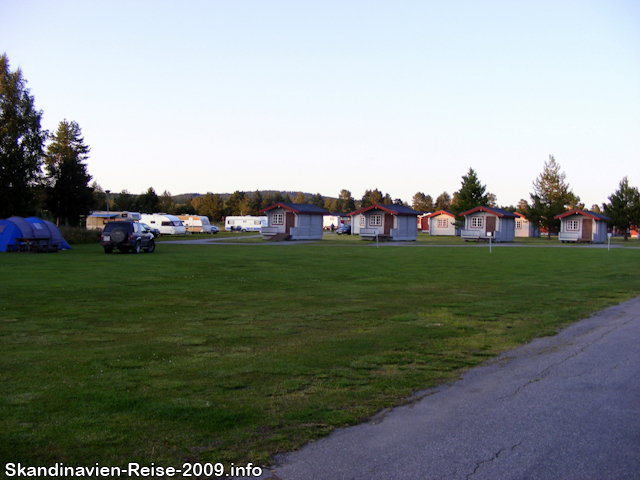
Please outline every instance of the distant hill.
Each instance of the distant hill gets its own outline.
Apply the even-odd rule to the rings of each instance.
[[[172,198],[175,204],[179,204],[186,203],[186,200],[206,195],[199,193],[184,193],[186,194],[173,195]],[[270,190],[259,190],[260,195],[263,197],[274,194],[278,192],[283,196],[288,195],[294,201],[299,192]],[[226,200],[233,193],[218,193],[223,200]],[[308,200],[316,194],[302,192],[306,200]],[[244,192],[246,196],[252,198],[255,192],[255,191],[251,192]],[[323,195],[323,198],[336,199],[338,197],[329,197]]]

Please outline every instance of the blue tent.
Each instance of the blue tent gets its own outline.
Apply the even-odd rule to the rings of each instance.
[[[48,248],[51,250],[66,250],[71,249],[70,245],[65,241],[58,227],[53,223],[47,220],[44,220],[37,217],[27,217],[25,220],[31,224],[34,234],[38,238],[48,238]]]
[[[33,241],[37,241],[40,250],[47,251],[54,251],[67,249],[71,248],[65,240],[56,225],[51,222],[35,217],[30,217],[26,219],[14,216],[4,220],[0,220],[0,252],[13,251],[20,250],[17,238],[29,239]]]

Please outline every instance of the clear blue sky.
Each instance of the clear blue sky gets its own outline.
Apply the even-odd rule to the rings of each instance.
[[[0,51],[8,55],[12,68],[21,67],[38,109],[44,110],[43,127],[54,131],[61,119],[77,120],[91,149],[89,172],[104,189],[141,193],[149,187],[174,194],[279,189],[335,196],[344,188],[360,199],[366,189],[377,189],[409,202],[417,191],[435,196],[458,189],[463,176],[471,166],[502,205],[516,204],[520,198],[527,198],[550,153],[560,163],[574,192],[589,206],[605,202],[626,174],[632,185],[640,186],[640,4],[637,0],[423,1],[328,0],[122,1],[0,0]]]

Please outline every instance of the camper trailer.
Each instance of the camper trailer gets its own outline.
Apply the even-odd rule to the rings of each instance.
[[[150,226],[150,227],[158,229],[162,235],[178,235],[185,234],[186,230],[180,219],[176,216],[168,214],[157,213],[155,214],[142,214],[140,221]]]
[[[209,221],[208,217],[204,216],[190,215],[176,215],[182,222],[185,228],[188,233],[211,233],[211,225]]]
[[[229,216],[225,218],[225,231],[240,231],[244,232],[251,231],[256,231],[260,232],[263,226],[267,226],[267,216]]]
[[[89,230],[97,230],[102,231],[107,222],[112,221],[140,221],[141,215],[139,212],[120,211],[94,211],[86,217],[86,228]]]

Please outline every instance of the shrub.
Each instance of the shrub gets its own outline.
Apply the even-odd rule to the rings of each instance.
[[[59,228],[64,239],[71,245],[95,243],[99,243],[101,239],[101,232],[98,230],[89,230],[79,227],[60,226]]]

